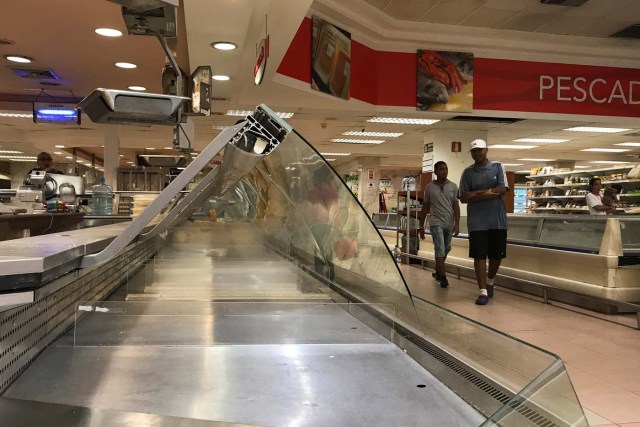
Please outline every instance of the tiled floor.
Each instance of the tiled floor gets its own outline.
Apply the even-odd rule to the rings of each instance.
[[[473,304],[478,291],[475,282],[467,278],[457,279],[449,277],[450,287],[442,290],[431,277],[431,271],[402,265],[401,269],[413,294],[559,355],[564,361],[575,389],[591,426],[609,426],[640,427],[640,331],[551,305],[547,305],[530,298],[496,287],[496,295],[486,307]]]

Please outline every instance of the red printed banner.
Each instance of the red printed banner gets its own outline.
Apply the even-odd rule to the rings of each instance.
[[[484,110],[631,117],[640,117],[640,69],[507,60],[475,57],[473,67],[473,110]],[[378,51],[352,40],[351,55],[351,78],[350,97],[376,105],[416,107],[416,53]],[[300,27],[278,69],[278,73],[306,82],[311,82],[311,19],[305,18]]]
[[[474,73],[474,109],[590,115],[632,117],[640,117],[640,70],[623,68],[491,59],[487,58],[476,58]]]

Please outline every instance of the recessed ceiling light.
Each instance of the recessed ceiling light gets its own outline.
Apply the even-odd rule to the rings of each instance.
[[[592,168],[592,166],[584,165],[575,165],[574,168],[579,169],[587,169]]]
[[[56,155],[62,155],[63,153],[58,151],[54,151],[53,154]]]
[[[173,147],[162,147],[166,150],[170,150],[174,148]]]
[[[66,156],[65,159],[73,159],[73,156]]]
[[[122,36],[122,32],[116,29],[106,28],[98,28],[94,30],[97,34],[108,37],[118,37]]]
[[[149,150],[155,150],[155,148],[153,147],[147,147],[144,149]]]
[[[606,148],[590,148],[586,149],[583,149],[578,151],[589,152],[601,152],[616,153],[632,151],[630,149],[626,149]]]
[[[134,162],[132,161],[128,161],[125,163],[130,164],[134,164]]]
[[[343,139],[339,138],[337,139],[331,139],[331,142],[339,143],[343,143],[364,144],[380,144],[386,141],[384,140],[370,140],[362,139],[364,140],[356,139]]]
[[[120,68],[128,69],[132,69],[137,68],[137,65],[132,63],[124,62],[119,62],[115,63],[115,65]]]
[[[65,148],[65,146],[63,145],[54,145],[55,148]]]
[[[522,163],[502,163],[503,166],[511,167],[522,166]]]
[[[558,143],[567,142],[570,140],[566,139],[562,139],[544,138],[520,138],[512,141],[517,142],[538,143]]]
[[[579,127],[575,127],[564,129],[566,131],[586,132],[599,133],[614,133],[628,131],[632,129],[620,128],[598,127],[581,126],[577,126]]]
[[[119,157],[124,157],[124,155],[123,154],[119,154]]]
[[[216,49],[221,50],[227,51],[236,49],[237,45],[231,42],[219,41],[211,43],[211,46]]]
[[[213,75],[212,78],[213,80],[220,81],[226,81],[230,80],[230,77],[226,75]]]
[[[379,117],[374,117],[366,121],[368,122],[377,123],[385,123],[406,124],[427,125],[431,125],[440,121],[441,120],[428,119],[406,118],[401,118]]]
[[[614,164],[612,165],[619,164],[627,164],[631,162],[619,161],[613,161],[603,160],[599,160],[597,161],[591,161],[588,163],[597,164]]]
[[[404,133],[394,132],[376,132],[356,131],[350,131],[342,133],[342,135],[351,136],[375,137],[392,137],[390,138],[398,137],[404,135]]]
[[[527,175],[531,173],[531,171],[529,170],[518,170],[520,171],[515,171],[516,174],[527,174]]]
[[[347,153],[329,152],[321,152],[320,154],[324,156],[347,156],[351,155],[351,153]]]
[[[5,55],[4,57],[8,60],[13,62],[22,63],[31,63],[32,59],[28,57],[19,55]]]
[[[0,153],[3,154],[22,154],[23,152],[15,150],[0,150]]]
[[[135,91],[145,91],[146,89],[146,87],[141,86],[137,86],[133,85],[135,86],[128,86],[128,89]]]
[[[640,142],[626,142],[622,143],[618,143],[613,145],[622,146],[627,146],[636,147],[640,147]]]
[[[549,159],[531,158],[520,158],[516,160],[518,160],[522,161],[539,162],[550,162],[556,160],[554,159]]]
[[[254,111],[250,110],[227,110],[226,115],[231,116],[246,116],[250,115],[254,113]],[[285,112],[276,112],[275,114],[282,118],[291,118],[294,114],[295,113]]]
[[[537,148],[537,146],[527,145],[522,145],[502,144],[496,144],[492,145],[489,145],[489,148],[496,149],[512,149],[517,150],[528,149]]]

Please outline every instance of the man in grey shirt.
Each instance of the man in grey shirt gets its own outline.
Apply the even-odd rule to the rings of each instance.
[[[458,236],[459,232],[460,208],[458,200],[458,188],[455,183],[448,180],[448,165],[442,161],[438,161],[434,167],[434,173],[437,179],[428,184],[425,189],[422,209],[420,215],[420,238],[424,239],[424,218],[429,212],[429,226],[434,246],[436,266],[434,276],[443,288],[448,287],[448,281],[446,277],[445,262],[447,256],[451,249],[452,235]]]
[[[469,235],[469,256],[474,259],[474,266],[477,282],[480,289],[480,294],[476,300],[476,304],[485,305],[493,295],[493,281],[502,261],[506,256],[507,222],[506,209],[501,196],[509,190],[505,171],[501,163],[487,160],[487,146],[485,140],[477,139],[471,142],[470,152],[475,163],[464,170],[460,183],[460,200],[464,203],[468,203],[467,214],[467,220]],[[487,273],[486,258],[489,257],[489,268]]]

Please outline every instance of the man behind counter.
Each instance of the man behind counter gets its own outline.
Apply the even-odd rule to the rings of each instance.
[[[28,173],[29,174],[34,171],[46,171],[47,173],[64,174],[64,172],[58,170],[53,167],[53,158],[49,153],[45,152],[40,152],[37,157],[37,167],[30,170]]]

